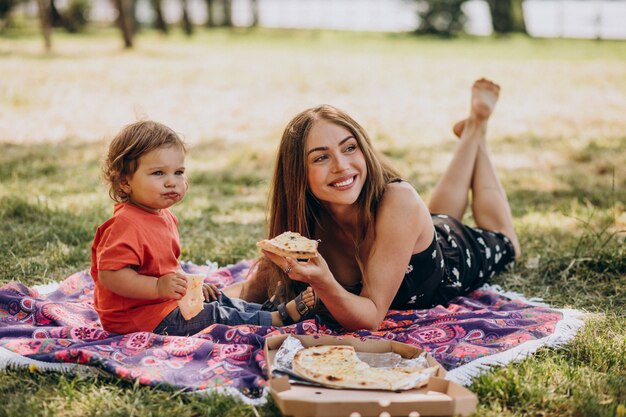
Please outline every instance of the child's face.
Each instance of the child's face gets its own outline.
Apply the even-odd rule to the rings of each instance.
[[[156,149],[141,156],[138,161],[138,167],[135,173],[122,185],[122,189],[129,195],[130,202],[152,211],[157,211],[164,208],[168,208],[183,198],[187,190],[187,186],[185,174],[185,156],[183,151],[175,146]]]

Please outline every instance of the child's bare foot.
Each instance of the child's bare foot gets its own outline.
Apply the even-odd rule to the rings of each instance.
[[[484,78],[480,79],[475,81],[472,87],[471,106],[470,117],[455,123],[452,130],[455,135],[460,138],[466,125],[468,120],[475,120],[481,122],[489,118],[495,107],[499,96],[500,86]]]

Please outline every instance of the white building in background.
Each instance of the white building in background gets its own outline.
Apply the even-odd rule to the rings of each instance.
[[[324,29],[389,32],[412,32],[419,23],[413,0],[258,0],[260,26],[273,28]],[[544,37],[626,39],[626,0],[525,0],[523,6],[528,31],[531,36]],[[470,0],[463,5],[468,19],[465,30],[476,35],[491,35],[491,20],[486,0]],[[111,0],[92,0],[92,21],[112,21],[117,14],[111,5]],[[233,0],[233,23],[237,26],[249,26],[252,20],[249,0]],[[194,23],[204,24],[207,14],[205,0],[188,0],[191,18]],[[182,13],[180,0],[163,0],[165,18],[171,23],[179,21]],[[144,23],[154,20],[149,0],[138,0],[138,19]],[[36,15],[36,0],[30,0],[27,12]],[[59,7],[70,0],[56,0]]]

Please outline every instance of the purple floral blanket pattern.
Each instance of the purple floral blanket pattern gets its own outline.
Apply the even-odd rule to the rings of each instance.
[[[543,339],[552,334],[564,315],[556,310],[505,297],[492,290],[476,290],[468,297],[458,297],[446,308],[439,306],[428,310],[390,311],[379,331],[333,332],[322,323],[311,320],[281,328],[254,326],[236,326],[214,325],[191,337],[160,336],[147,332],[118,335],[103,331],[93,307],[93,281],[86,271],[69,276],[52,292],[45,295],[18,282],[12,282],[0,287],[0,358],[5,357],[4,363],[77,364],[97,368],[111,375],[149,385],[161,385],[194,391],[218,387],[231,387],[250,397],[260,396],[266,384],[266,365],[263,349],[264,339],[268,336],[283,333],[308,334],[331,334],[364,338],[390,339],[414,345],[429,351],[446,369],[451,370],[474,360],[509,350],[525,342]],[[206,266],[183,264],[186,272],[203,273],[206,281],[225,286],[244,280],[251,264],[246,260],[234,265],[216,270]]]

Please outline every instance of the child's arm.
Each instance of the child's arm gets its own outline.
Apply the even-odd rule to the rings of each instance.
[[[98,270],[98,279],[105,287],[114,293],[125,297],[139,299],[180,299],[185,295],[187,286],[187,280],[184,274],[179,272],[171,273],[157,278],[139,274],[134,270],[130,268],[124,268],[114,271]]]

